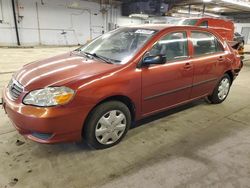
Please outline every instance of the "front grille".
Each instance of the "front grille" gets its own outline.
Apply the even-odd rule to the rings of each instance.
[[[9,84],[8,86],[10,97],[11,95],[11,98],[15,100],[18,99],[18,98],[21,94],[23,91],[23,86],[15,80],[13,79],[12,79]]]

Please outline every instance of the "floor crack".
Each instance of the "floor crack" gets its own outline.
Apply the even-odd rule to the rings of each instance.
[[[228,117],[225,117],[228,119],[241,124],[246,125],[250,125],[247,123],[243,122],[239,120],[236,120],[232,118]]]

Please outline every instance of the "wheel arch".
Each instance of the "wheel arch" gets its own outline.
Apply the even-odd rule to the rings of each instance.
[[[132,123],[136,118],[136,107],[134,103],[129,97],[122,95],[115,95],[113,96],[107,97],[102,100],[93,107],[88,114],[83,124],[82,132],[82,136],[84,136],[84,130],[86,126],[85,126],[88,121],[93,110],[98,106],[103,103],[110,101],[118,101],[124,103],[129,109],[131,113]]]
[[[224,73],[227,74],[228,74],[231,80],[231,85],[234,79],[234,76],[232,70],[229,70]]]

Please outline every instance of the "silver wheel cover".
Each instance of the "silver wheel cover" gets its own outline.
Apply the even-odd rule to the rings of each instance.
[[[127,124],[126,119],[126,117],[123,112],[122,112],[118,110],[113,110],[108,112],[101,117],[96,125],[95,132],[95,136],[98,142],[102,144],[107,145],[115,143],[124,133],[126,129]]]
[[[218,97],[220,100],[224,100],[227,96],[230,88],[230,82],[228,78],[223,78],[220,83],[218,89]]]

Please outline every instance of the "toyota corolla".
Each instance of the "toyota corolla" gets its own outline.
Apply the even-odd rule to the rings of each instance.
[[[156,113],[202,98],[206,98],[212,103],[221,103],[226,99],[233,81],[240,71],[242,65],[239,55],[215,32],[208,29],[190,26],[143,25],[143,26],[124,27],[107,33],[97,38],[91,42],[76,50],[65,54],[28,64],[14,74],[8,85],[3,91],[3,105],[6,112],[13,124],[20,133],[31,140],[42,143],[53,143],[85,140],[91,146],[95,148],[106,148],[117,144],[125,135],[133,122]]]

